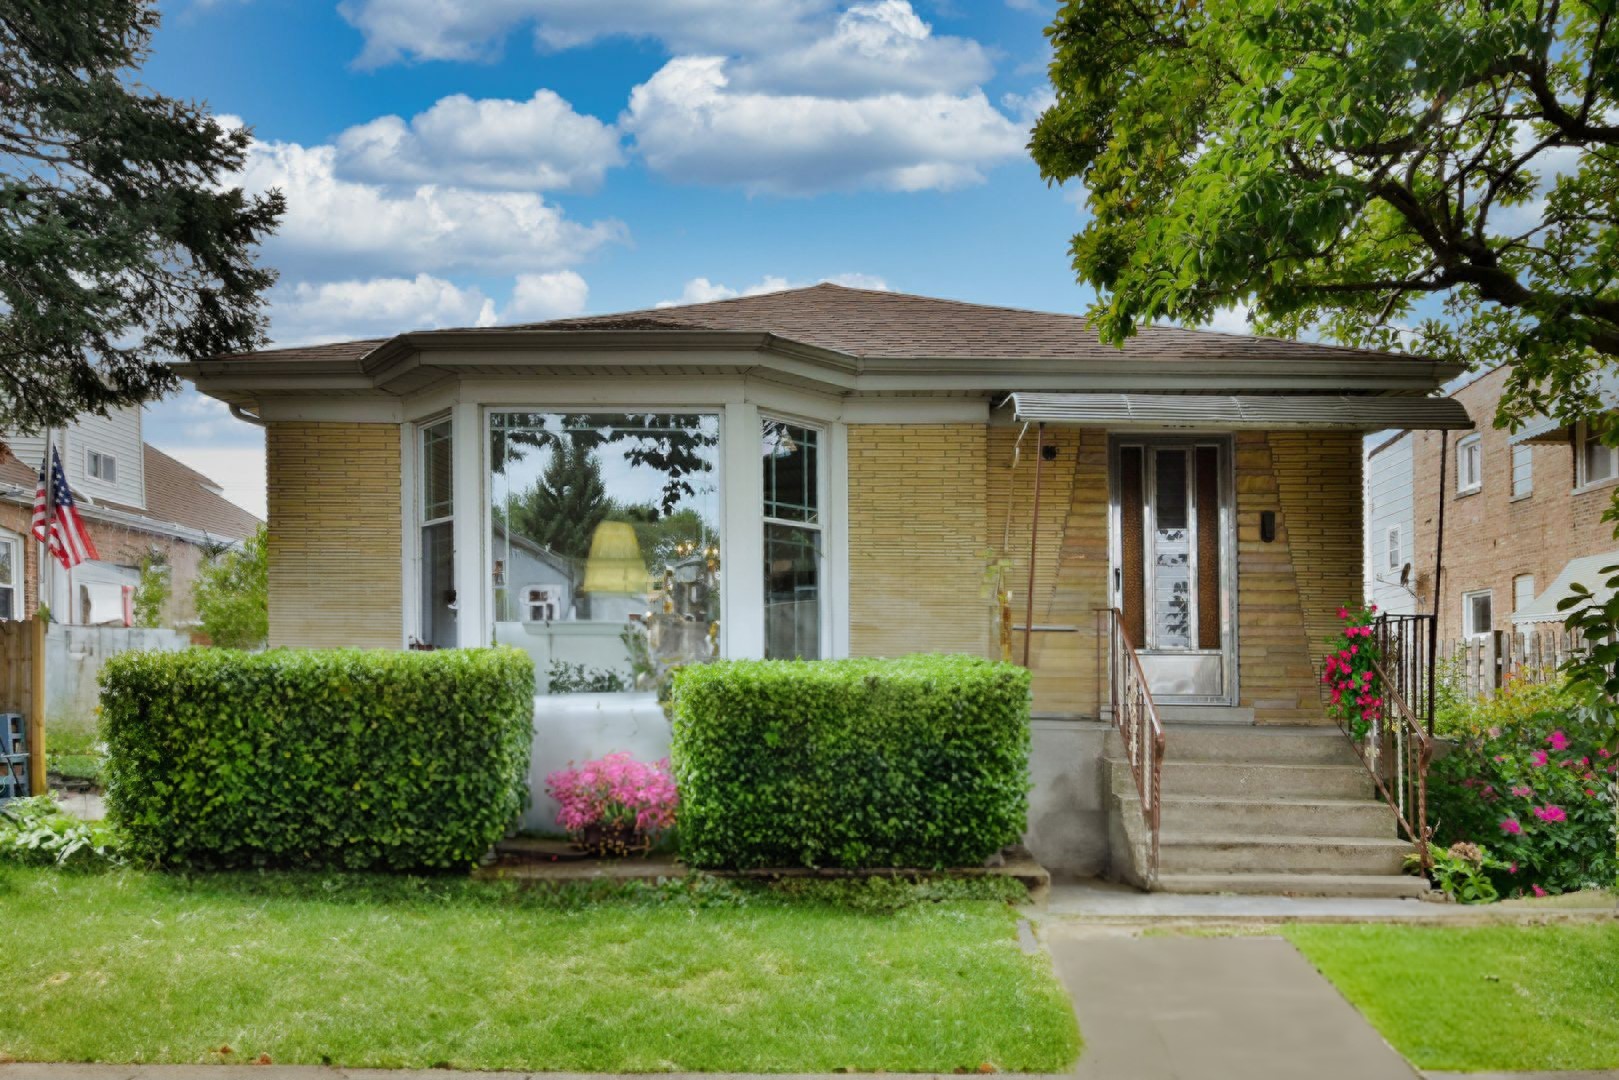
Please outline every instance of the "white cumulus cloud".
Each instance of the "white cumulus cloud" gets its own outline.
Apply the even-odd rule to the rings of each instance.
[[[529,100],[474,99],[462,94],[447,96],[408,121],[391,114],[345,130],[336,139],[337,169],[342,176],[383,184],[445,183],[474,188],[553,190],[579,190],[597,187],[607,169],[623,162],[617,131],[596,118],[576,112],[568,102],[550,90],[540,88]]]
[[[282,346],[396,334],[417,329],[494,325],[497,320],[495,303],[476,287],[464,287],[422,272],[413,278],[391,277],[319,283],[302,282],[276,289],[272,298],[272,336],[276,344]]]
[[[624,226],[612,220],[583,224],[570,220],[561,210],[533,192],[484,190],[429,184],[399,189],[341,178],[336,170],[337,150],[333,145],[304,146],[289,142],[256,142],[237,181],[252,192],[279,188],[287,198],[287,212],[276,234],[265,243],[267,260],[298,279],[329,277],[334,263],[350,278],[461,270],[507,273],[555,270],[577,263],[602,246],[625,237]]]
[[[723,57],[683,57],[672,60],[634,91],[620,125],[634,136],[636,148],[654,170],[676,181],[739,186],[751,192],[794,194],[872,187],[905,191],[952,188],[982,181],[984,168],[1022,153],[1025,131],[993,107],[980,89],[961,94],[884,94],[850,100],[733,90]]]
[[[467,61],[493,59],[514,29],[531,28],[537,45],[552,49],[573,47],[607,37],[654,38],[674,50],[741,52],[786,46],[802,38],[805,21],[825,12],[831,5],[825,0],[621,0],[478,0],[469,3],[444,0],[343,0],[338,11],[363,34],[366,42],[358,63],[369,68],[406,59]]]
[[[588,284],[578,273],[569,270],[548,273],[520,274],[515,280],[509,304],[503,313],[503,321],[540,321],[579,315],[585,311],[588,300]]]
[[[807,283],[796,283],[778,275],[766,275],[757,282],[739,289],[715,282],[706,277],[691,278],[685,284],[678,299],[659,301],[656,306],[660,308],[730,299],[740,296],[754,296],[802,287]],[[856,272],[850,272],[819,279],[819,283],[830,283],[855,288],[888,291],[889,287],[885,280],[878,276]]]

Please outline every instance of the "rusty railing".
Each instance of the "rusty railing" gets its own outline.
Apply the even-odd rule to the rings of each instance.
[[[1161,777],[1165,746],[1164,730],[1136,650],[1125,629],[1122,614],[1117,608],[1100,609],[1099,615],[1107,620],[1107,631],[1111,722],[1121,737],[1140,801],[1143,820],[1149,832],[1148,862],[1144,876],[1149,887],[1157,880],[1161,814]]]
[[[1372,626],[1376,657],[1370,661],[1382,708],[1362,738],[1356,738],[1348,720],[1340,716],[1338,722],[1372,777],[1379,795],[1394,810],[1402,833],[1413,845],[1424,872],[1430,868],[1429,841],[1432,833],[1427,820],[1427,775],[1433,752],[1433,714],[1435,695],[1433,615],[1381,615]]]

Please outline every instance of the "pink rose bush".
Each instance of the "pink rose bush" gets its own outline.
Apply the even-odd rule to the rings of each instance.
[[[1615,879],[1614,779],[1619,762],[1601,744],[1601,733],[1588,728],[1557,685],[1510,679],[1492,698],[1447,704],[1437,717],[1437,732],[1451,740],[1450,749],[1435,760],[1429,772],[1429,818],[1438,844],[1489,842],[1506,867],[1490,871],[1502,895],[1555,894],[1595,885],[1611,886]]]
[[[1372,623],[1376,620],[1377,605],[1354,608],[1340,607],[1337,614],[1344,625],[1330,647],[1323,666],[1322,681],[1328,688],[1329,711],[1356,740],[1363,739],[1382,716],[1382,698],[1372,663],[1380,658],[1374,638]]]
[[[547,778],[547,791],[560,805],[558,823],[581,848],[601,855],[619,855],[648,850],[658,835],[674,825],[679,799],[667,758],[653,763],[638,762],[627,752],[616,752],[594,761],[551,773]]]

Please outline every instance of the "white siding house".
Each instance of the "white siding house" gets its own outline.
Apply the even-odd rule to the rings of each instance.
[[[1366,468],[1366,599],[1383,611],[1401,615],[1416,612],[1414,557],[1413,470],[1412,441],[1406,433],[1369,441]]]
[[[75,492],[94,500],[145,509],[144,461],[141,408],[131,407],[111,411],[108,416],[82,415],[57,432],[57,443],[68,482]],[[0,434],[18,460],[37,470],[43,458],[44,435],[23,436]]]

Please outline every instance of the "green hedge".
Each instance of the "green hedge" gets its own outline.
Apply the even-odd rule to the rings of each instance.
[[[973,866],[1022,836],[1028,809],[1029,675],[1023,668],[966,656],[918,655],[895,660],[785,661],[724,661],[681,668],[674,678],[672,763],[681,798],[678,832],[682,858],[696,868],[742,868],[779,866],[918,867]]]
[[[516,648],[423,652],[340,650],[280,650],[257,654],[215,649],[120,654],[107,662],[101,676],[109,818],[125,833],[125,853],[142,862],[160,865],[241,866],[326,866],[403,870],[469,867],[499,838],[523,805],[532,733],[534,675],[531,660]]]

